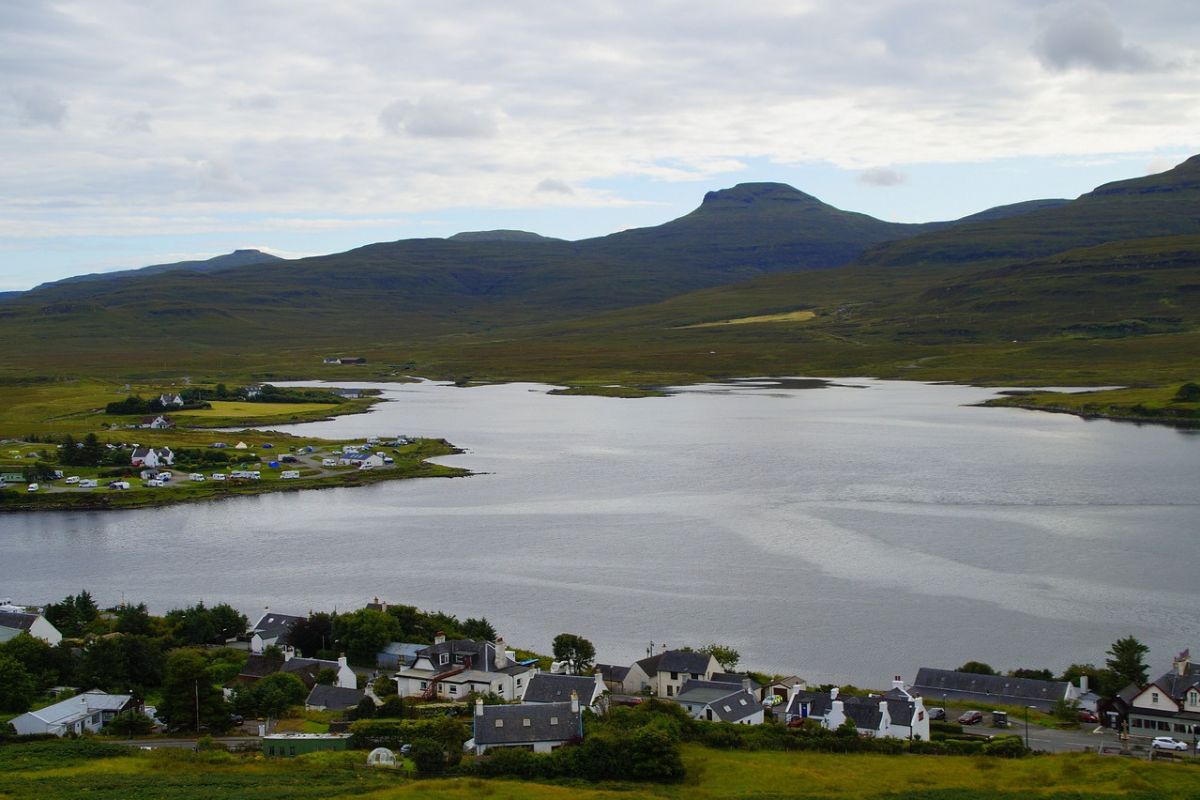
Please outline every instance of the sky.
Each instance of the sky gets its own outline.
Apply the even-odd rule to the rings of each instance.
[[[338,252],[372,242],[510,227],[574,240],[664,222],[696,208],[706,191],[749,181],[782,181],[841,208],[896,221],[954,219],[992,206],[1042,197],[1075,197],[1104,182],[1162,171],[1200,151],[1200,10],[1182,0],[756,0],[744,3],[672,0],[541,2],[214,0],[179,3],[112,0],[0,1],[0,291],[19,290],[63,276],[211,256],[250,246],[288,257]]]

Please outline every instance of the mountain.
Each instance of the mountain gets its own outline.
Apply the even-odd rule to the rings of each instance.
[[[232,252],[205,260],[194,260],[153,265],[138,268],[80,275],[42,284],[29,291],[36,291],[47,287],[98,281],[116,280],[133,276],[141,276],[178,271],[201,272],[213,272],[231,268],[282,261],[280,257],[254,249],[240,249]]]
[[[1068,203],[1041,208],[1020,215],[966,222],[910,240],[884,243],[864,254],[861,263],[894,266],[925,264],[956,265],[985,262],[995,264],[1036,258],[1071,249],[1130,239],[1194,234],[1200,224],[1200,154],[1163,173],[1104,185]]]
[[[708,193],[695,211],[662,225],[570,243],[515,231],[380,243],[321,257],[222,268],[219,273],[182,269],[39,287],[0,308],[0,335],[7,344],[0,380],[87,370],[165,372],[206,368],[310,376],[315,356],[331,349],[367,355],[372,363],[408,363],[425,375],[564,378],[603,375],[615,381],[661,382],[737,374],[863,374],[970,380],[1107,382],[1200,373],[1200,156],[1160,175],[1108,184],[1073,201],[1036,201],[988,210],[958,223],[896,224],[837,209],[783,184],[754,183]]]
[[[840,210],[783,183],[744,183],[725,190],[708,192],[699,208],[680,218],[656,227],[633,229],[579,243],[591,252],[609,258],[640,260],[668,258],[682,269],[711,269],[727,275],[749,276],[760,273],[834,267],[851,262],[873,244],[904,238],[944,227],[947,223],[909,224],[885,222],[863,214]]]
[[[522,242],[541,241],[563,241],[552,237],[546,237],[536,233],[518,230],[497,229],[499,230],[460,232],[447,238],[451,241],[465,241],[472,242],[495,241]]]

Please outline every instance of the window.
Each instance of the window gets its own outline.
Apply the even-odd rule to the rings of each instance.
[[[450,659],[450,655],[447,653],[442,653],[439,657],[439,661],[440,665],[447,665]]]
[[[421,680],[420,685],[421,690],[426,690],[428,687],[428,682],[426,681],[422,681]]]
[[[739,698],[740,705],[744,706],[747,705],[747,701],[743,698]]]
[[[725,712],[729,713],[733,709],[727,704],[726,703],[723,707],[725,711]]]
[[[495,727],[498,728],[502,728],[503,726],[503,719],[497,719],[495,722]]]
[[[1151,700],[1152,704],[1158,704],[1159,700],[1159,693],[1153,691],[1151,695]]]
[[[451,685],[449,689],[449,693],[452,694],[457,694],[457,688],[459,688],[455,685]]]
[[[667,696],[673,696],[674,692],[674,688],[672,685],[668,684],[666,688],[667,688]]]
[[[558,717],[553,715],[550,719],[550,725],[555,726],[559,725]]]
[[[672,672],[670,673],[672,681],[673,680],[678,680],[678,672]]]
[[[516,686],[519,687],[522,685],[522,679],[520,678],[519,677],[516,681]]]
[[[523,718],[522,723],[523,721],[523,727],[531,727],[531,720],[528,718]]]

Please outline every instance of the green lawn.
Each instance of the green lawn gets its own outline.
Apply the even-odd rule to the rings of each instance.
[[[170,413],[172,417],[225,417],[247,419],[259,417],[288,417],[296,415],[316,413],[331,413],[338,409],[338,404],[320,403],[263,403],[240,401],[210,401],[211,408],[184,410]]]

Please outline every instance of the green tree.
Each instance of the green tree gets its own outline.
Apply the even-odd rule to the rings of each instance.
[[[1180,386],[1173,399],[1179,402],[1200,402],[1200,384],[1193,382],[1187,382]]]
[[[955,671],[961,672],[988,675],[998,675],[997,671],[987,664],[983,662],[975,661],[968,661]]]
[[[211,620],[218,639],[227,641],[247,631],[248,623],[246,616],[226,603],[220,603],[210,609]]]
[[[442,744],[431,739],[422,738],[412,742],[409,756],[412,760],[419,775],[426,776],[442,774],[446,767],[446,759]]]
[[[230,724],[228,707],[220,691],[210,681],[205,658],[198,651],[188,648],[172,650],[167,656],[165,667],[161,701],[158,707],[159,714],[168,724],[171,729],[197,731],[197,725],[218,732],[226,730]]]
[[[485,616],[479,619],[469,618],[463,623],[461,629],[464,636],[475,641],[495,641],[497,634],[495,629]]]
[[[317,685],[334,685],[337,681],[338,675],[337,670],[327,667],[319,670],[315,678]]]
[[[34,678],[19,661],[7,655],[0,655],[0,710],[19,713],[27,711],[36,696],[36,688]]]
[[[592,667],[595,656],[595,649],[593,644],[588,640],[576,634],[562,633],[554,638],[552,647],[555,660],[566,662],[572,674],[580,675]]]
[[[61,602],[48,604],[43,615],[67,638],[80,638],[98,618],[98,609],[90,593],[84,590],[75,596],[69,595]]]
[[[308,694],[308,690],[304,683],[295,674],[279,672],[260,679],[252,688],[253,706],[258,715],[280,718],[292,707],[303,704]]]
[[[106,733],[130,737],[147,735],[153,731],[154,723],[147,715],[137,710],[130,710],[120,714],[112,719],[105,727]]]
[[[46,642],[32,636],[25,631],[0,645],[0,656],[8,656],[14,659],[24,667],[34,679],[36,690],[41,691],[53,686],[69,682],[73,667],[72,651],[69,647],[52,647]]]
[[[120,633],[133,634],[148,636],[153,634],[154,630],[153,621],[144,602],[136,605],[127,605],[117,609],[115,630]]]
[[[95,433],[88,433],[83,440],[83,446],[80,451],[79,464],[87,466],[97,466],[101,464],[104,458],[106,448],[100,442]]]
[[[333,628],[334,615],[324,612],[317,612],[312,614],[306,619],[302,619],[293,626],[288,635],[288,642],[297,652],[306,657],[320,657],[317,655],[334,647]]]
[[[726,672],[732,672],[737,666],[740,661],[740,653],[732,647],[715,643],[711,643],[703,647],[699,648],[699,652],[707,654],[716,659],[716,660]]]
[[[375,716],[377,709],[375,701],[370,696],[364,696],[357,705],[353,713],[354,719],[369,719]]]
[[[372,685],[374,692],[377,696],[386,700],[388,697],[398,695],[398,687],[396,681],[389,675],[385,674],[376,679]]]
[[[346,653],[350,661],[357,664],[374,664],[377,655],[384,646],[397,638],[401,629],[395,618],[384,612],[364,608],[351,613],[338,616],[334,624],[334,634],[338,644]]]
[[[1107,652],[1106,665],[1115,677],[1115,684],[1123,687],[1131,683],[1141,687],[1147,682],[1148,678],[1147,666],[1144,661],[1144,657],[1149,651],[1148,647],[1130,635],[1115,641]]]
[[[403,699],[398,696],[391,696],[377,710],[375,716],[381,718],[404,718],[406,715],[406,707]]]
[[[1009,672],[1009,676],[1017,678],[1032,679],[1047,681],[1054,681],[1054,676],[1051,670],[1047,669],[1019,668]]]

